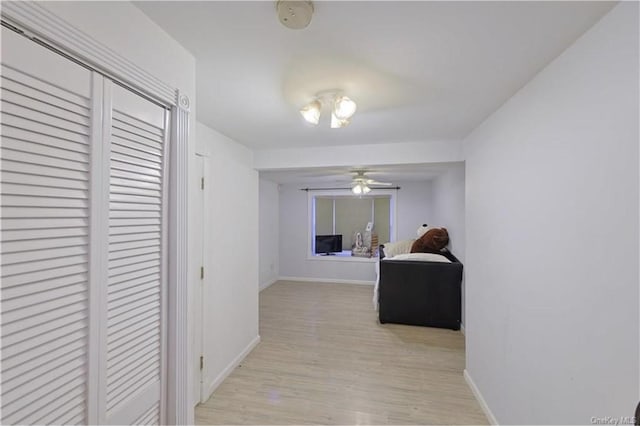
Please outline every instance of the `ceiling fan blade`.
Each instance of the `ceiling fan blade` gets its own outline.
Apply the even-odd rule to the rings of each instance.
[[[372,179],[369,179],[365,182],[369,185],[389,186],[393,185],[391,184],[393,183],[385,182],[379,182]]]

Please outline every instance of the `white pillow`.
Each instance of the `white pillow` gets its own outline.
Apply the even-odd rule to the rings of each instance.
[[[433,253],[409,253],[405,254],[399,254],[388,259],[391,260],[400,260],[423,261],[437,262],[448,263],[452,263],[449,259],[442,255]]]
[[[401,254],[410,253],[413,244],[416,240],[411,239],[397,242],[389,242],[384,244],[384,251],[385,257],[392,257]]]

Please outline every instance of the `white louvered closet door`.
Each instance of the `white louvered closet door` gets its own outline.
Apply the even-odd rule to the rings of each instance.
[[[57,423],[86,423],[88,399],[89,274],[91,110],[92,76],[90,71],[61,57],[4,28],[2,36],[1,197],[2,216],[1,235],[1,290],[2,424]]]
[[[108,150],[110,159],[109,176],[108,246],[106,314],[104,352],[107,362],[106,377],[103,383],[105,391],[106,417],[104,421],[109,424],[157,424],[160,420],[160,403],[162,390],[165,339],[164,332],[165,292],[163,284],[165,280],[165,217],[163,197],[164,191],[164,151],[167,133],[168,111],[121,87],[107,82],[105,92],[112,102],[110,134]]]
[[[169,111],[8,29],[2,27],[2,94],[1,137],[0,223],[1,393],[1,424],[156,424],[162,421],[166,363],[166,241],[165,154]]]

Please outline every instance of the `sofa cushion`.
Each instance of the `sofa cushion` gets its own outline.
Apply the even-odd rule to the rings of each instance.
[[[395,242],[389,242],[384,244],[384,257],[392,257],[401,254],[410,253],[412,245],[413,245],[415,240],[411,239],[407,240]]]

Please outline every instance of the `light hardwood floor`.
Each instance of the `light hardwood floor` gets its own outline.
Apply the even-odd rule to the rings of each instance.
[[[197,424],[485,424],[487,420],[464,381],[464,337],[459,331],[388,324],[379,325],[371,303],[372,287],[366,286],[280,281],[260,293],[260,327],[261,343],[225,381],[207,402],[196,407]]]

